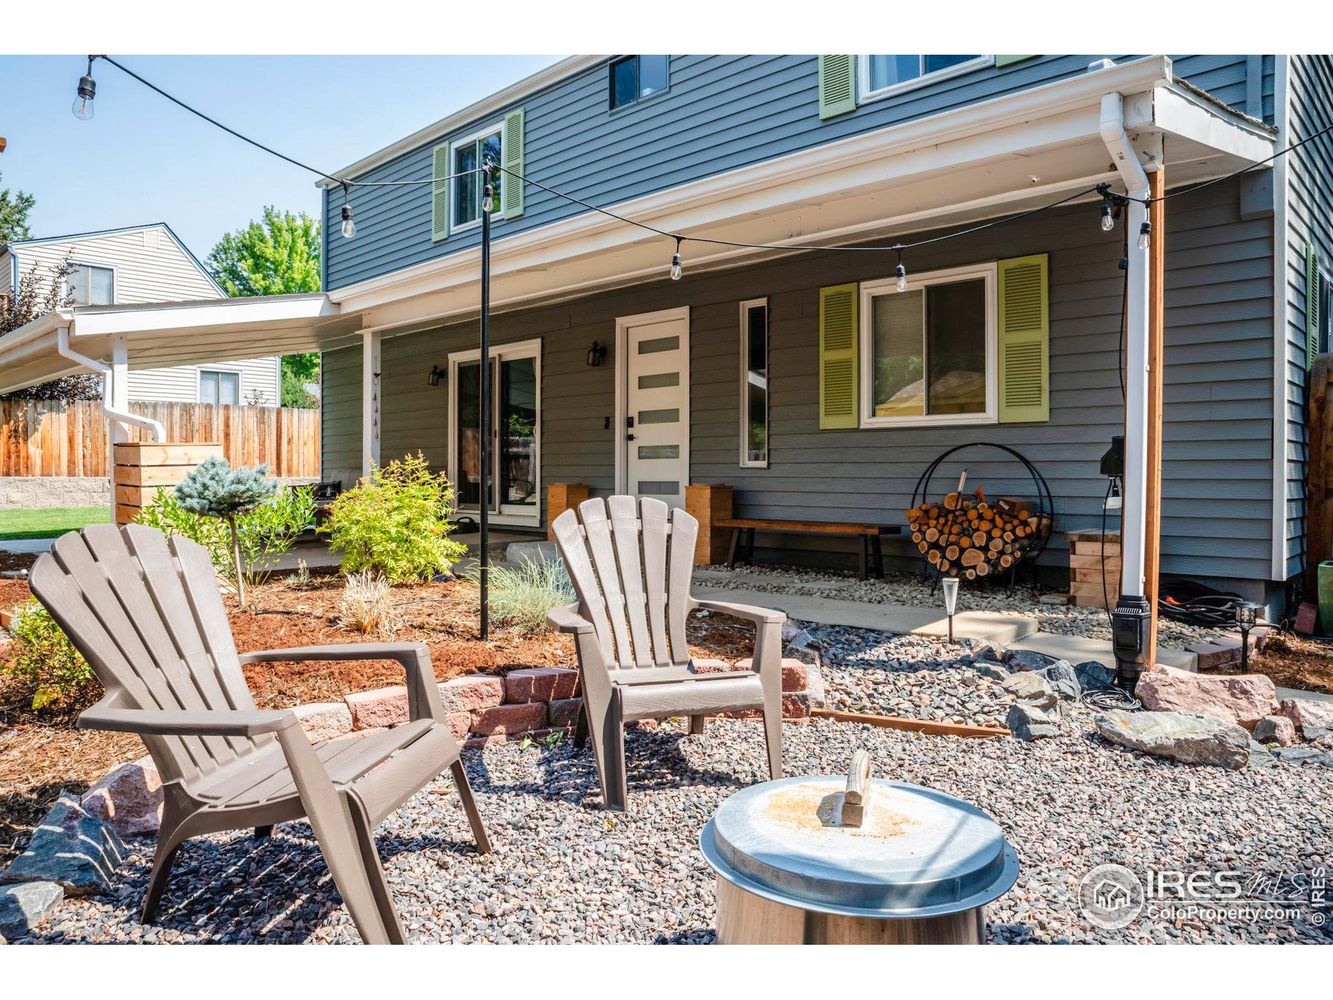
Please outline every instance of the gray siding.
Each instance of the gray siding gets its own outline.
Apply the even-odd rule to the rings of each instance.
[[[669,90],[660,96],[611,112],[607,106],[607,72],[605,64],[567,78],[521,101],[526,111],[525,173],[547,184],[598,205],[612,204],[864,132],[880,129],[1084,73],[1093,55],[1045,55],[1001,68],[984,68],[865,104],[850,113],[822,123],[817,114],[817,57],[790,55],[684,55],[671,57]],[[477,245],[479,234],[475,228],[434,243],[431,239],[429,185],[354,189],[357,237],[349,241],[337,236],[343,196],[336,191],[325,200],[326,287],[335,289]],[[1176,57],[1176,73],[1240,109],[1247,105],[1247,55],[1188,55]],[[523,217],[496,223],[496,239],[581,213],[581,208],[528,185]],[[431,176],[431,143],[364,174],[360,180],[407,180]],[[1272,112],[1272,57],[1264,56],[1261,92],[1265,114]],[[483,121],[472,122],[439,141],[460,137],[503,117],[503,108]]]
[[[997,441],[1018,448],[1043,471],[1055,495],[1058,532],[1097,526],[1106,482],[1098,475],[1098,459],[1124,421],[1117,367],[1123,275],[1117,268],[1124,234],[1103,235],[1086,206],[912,254],[913,272],[1039,252],[1051,254],[1051,421],[1043,424],[938,428],[819,431],[817,415],[818,289],[823,285],[885,277],[893,262],[860,255],[808,254],[751,267],[635,286],[560,305],[496,317],[496,339],[543,337],[543,487],[550,482],[585,482],[604,495],[613,488],[613,432],[602,427],[613,411],[614,357],[599,368],[587,368],[582,358],[593,339],[613,345],[615,317],[689,304],[691,308],[691,480],[735,484],[740,513],[754,516],[900,522],[919,473],[941,450],[964,441]],[[1163,571],[1217,578],[1267,580],[1271,539],[1272,219],[1241,220],[1238,181],[1171,200],[1167,228],[1167,360],[1165,405]],[[476,345],[475,322],[385,342],[385,457],[418,446],[442,455],[444,388],[425,390],[425,373],[454,349]],[[738,467],[738,301],[765,296],[770,300],[771,467],[763,470]],[[326,355],[324,468],[357,467],[359,436],[359,351]],[[995,494],[1033,492],[1012,466],[976,453],[967,458],[971,480]],[[1059,535],[1044,561],[1058,566],[1065,558]],[[935,484],[942,491],[959,468],[953,465]],[[411,364],[406,374],[392,370],[400,356]],[[405,379],[402,393],[387,389]]]
[[[1315,243],[1322,268],[1333,271],[1333,136],[1326,135],[1294,151],[1288,158],[1288,209],[1286,289],[1286,451],[1288,460],[1286,482],[1286,573],[1299,573],[1304,561],[1305,514],[1305,482],[1308,446],[1305,416],[1307,388],[1306,353],[1307,290],[1306,285],[1305,242]],[[1280,138],[1284,145],[1297,141],[1333,123],[1333,57],[1326,55],[1304,56],[1289,56],[1289,113],[1287,133]]]

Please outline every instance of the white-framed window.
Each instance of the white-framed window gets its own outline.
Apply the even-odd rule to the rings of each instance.
[[[893,278],[862,284],[860,310],[861,427],[883,427],[993,423],[997,421],[998,378],[996,264],[990,263],[918,274],[910,278],[906,290],[898,292]]]
[[[112,267],[84,264],[73,264],[73,269],[65,280],[66,291],[73,305],[80,306],[114,304],[115,271]]]
[[[669,57],[665,55],[631,55],[613,61],[609,67],[609,107],[613,111],[667,91],[669,84]]]
[[[910,55],[858,55],[858,86],[860,103],[871,101],[927,83],[972,71],[993,64],[993,55],[933,55],[914,54]]]
[[[241,400],[241,375],[240,371],[226,370],[199,369],[199,389],[198,398],[200,403],[231,405],[239,405]]]
[[[739,463],[741,467],[767,468],[769,463],[769,330],[767,298],[761,298],[740,302],[740,454]]]
[[[470,172],[488,162],[498,165],[503,164],[503,120],[450,144],[449,168],[453,174],[450,201],[451,230],[466,229],[480,224],[484,181],[480,173]],[[501,191],[506,179],[501,171],[493,180],[493,196],[492,215],[501,214]]]

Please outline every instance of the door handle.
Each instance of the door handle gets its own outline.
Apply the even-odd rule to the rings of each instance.
[[[631,442],[636,440],[636,436],[632,433],[628,433],[626,436],[626,440]]]

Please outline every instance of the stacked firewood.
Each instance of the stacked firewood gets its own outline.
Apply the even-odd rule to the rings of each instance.
[[[929,563],[943,574],[973,580],[1012,567],[1033,544],[1044,537],[1050,526],[1050,515],[1032,512],[1027,500],[1003,497],[989,503],[982,488],[977,488],[971,497],[960,491],[949,492],[940,502],[924,502],[906,512],[912,539]]]

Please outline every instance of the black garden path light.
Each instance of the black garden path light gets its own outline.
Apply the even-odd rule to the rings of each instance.
[[[1258,619],[1258,613],[1262,606],[1254,602],[1242,601],[1235,606],[1235,616],[1237,625],[1241,633],[1240,668],[1242,673],[1248,672],[1248,660],[1249,638],[1250,632],[1257,624],[1261,624]]]

